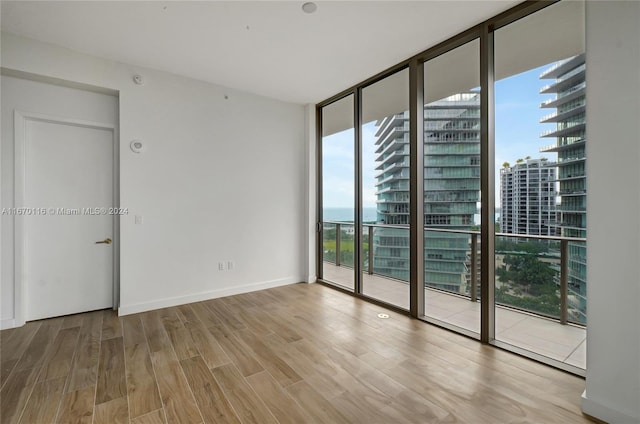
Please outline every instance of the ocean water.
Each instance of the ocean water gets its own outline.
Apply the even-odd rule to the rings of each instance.
[[[323,221],[340,221],[353,222],[354,218],[354,208],[323,208]],[[376,218],[377,216],[375,207],[367,207],[363,209],[363,222],[376,222]]]

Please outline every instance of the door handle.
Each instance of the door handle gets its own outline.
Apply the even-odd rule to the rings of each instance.
[[[110,244],[112,243],[112,239],[108,238],[105,239],[100,241],[96,241],[95,244]]]

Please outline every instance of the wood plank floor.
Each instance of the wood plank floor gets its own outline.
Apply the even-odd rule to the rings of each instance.
[[[573,423],[590,422],[580,411],[580,397],[585,385],[582,379],[387,310],[318,284],[299,284],[121,317],[108,310],[33,322],[21,327],[0,332],[0,423],[80,423],[412,423]],[[390,315],[390,319],[378,319],[380,311]]]

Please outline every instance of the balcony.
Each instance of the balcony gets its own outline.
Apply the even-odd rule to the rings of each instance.
[[[562,190],[558,192],[559,197],[560,196],[582,196],[586,195],[586,190],[584,189],[569,189],[565,190]]]
[[[401,132],[409,130],[408,117],[404,113],[390,117],[388,121],[381,125],[375,135],[378,140],[382,140],[386,138],[391,131]]]
[[[578,156],[577,156],[558,158],[557,165],[562,166],[583,162],[586,160],[584,153]]]
[[[545,86],[540,89],[540,94],[547,93],[560,92],[565,91],[573,85],[577,83],[583,82],[585,78],[584,75],[586,66],[582,64],[571,71],[558,77],[554,83]]]
[[[397,163],[397,162],[402,160],[409,155],[409,147],[408,144],[405,148],[393,151],[387,155],[383,155],[376,157],[376,161],[381,163],[374,169],[381,170],[393,163]]]
[[[378,148],[375,151],[376,154],[383,155],[393,150],[402,148],[409,143],[408,133],[405,137],[399,138],[387,143],[380,143]]]
[[[564,124],[558,124],[558,127],[555,129],[545,131],[540,134],[540,137],[560,137],[565,136],[570,134],[581,133],[583,134],[585,130],[585,122],[584,121],[580,122],[575,122]]]
[[[565,59],[555,63],[552,67],[547,69],[540,74],[539,79],[555,79],[564,74],[567,70],[572,68],[579,64],[584,63],[584,53],[579,55],[578,55],[571,58]]]
[[[515,267],[513,258],[529,258],[550,276],[546,293],[523,293],[507,278],[503,278],[496,272],[495,340],[501,345],[506,344],[518,351],[532,352],[534,357],[541,355],[566,366],[577,374],[586,367],[586,329],[582,323],[586,321],[585,296],[577,293],[568,283],[575,278],[568,265],[572,258],[569,253],[570,247],[579,244],[583,246],[586,240],[565,237],[531,236],[501,233],[495,237],[502,250],[496,250],[496,270]],[[424,291],[425,311],[428,320],[472,335],[480,333],[480,301],[479,234],[475,232],[425,228],[425,244],[429,244],[425,254],[425,267],[428,275],[451,279],[434,285],[427,284]],[[363,295],[409,310],[408,257],[408,226],[363,225]],[[354,290],[353,262],[353,236],[348,240],[336,240],[354,231],[352,223],[325,223],[325,228],[337,229],[332,240],[325,238],[325,254],[323,266],[323,280]],[[510,250],[527,241],[549,247],[530,255]],[[395,265],[388,269],[379,267],[380,260]],[[554,299],[549,302],[532,302],[536,297]],[[380,248],[384,248],[384,257],[376,255]],[[382,238],[386,238],[384,247],[379,244]],[[457,271],[452,268],[456,263],[461,266]],[[395,249],[398,253],[393,255],[388,254]],[[345,233],[340,227],[350,228]],[[337,259],[335,251],[342,252]]]
[[[563,93],[559,93],[555,98],[544,101],[540,105],[541,108],[557,108],[559,105],[568,103],[570,101],[578,98],[585,95],[586,89],[586,83],[581,83]]]
[[[584,113],[586,109],[586,105],[583,101],[582,104],[570,109],[560,113],[556,112],[547,115],[543,117],[538,121],[541,123],[549,123],[560,122],[564,121],[573,116],[580,113]]]
[[[408,183],[406,184],[402,184],[403,181],[399,181],[401,182],[397,184],[393,183],[390,185],[386,187],[380,187],[375,193],[376,195],[380,195],[386,193],[404,192],[408,192],[409,188]]]
[[[586,328],[570,325],[561,325],[549,319],[498,305],[496,309],[496,338],[502,341],[582,369],[586,368]],[[431,317],[477,333],[480,331],[478,321],[474,318],[480,315],[480,302],[471,302],[467,298],[434,289],[425,288],[425,312]],[[375,275],[365,275],[365,294],[376,299],[384,299],[405,309],[409,309],[409,286],[407,282]],[[353,269],[324,262],[324,279],[328,281],[344,281],[352,277]]]
[[[543,153],[558,152],[565,151],[570,149],[574,149],[583,146],[586,142],[586,138],[582,137],[577,140],[569,142],[562,142],[559,144],[557,143],[546,146],[540,148],[539,151]]]
[[[374,178],[378,178],[384,174],[395,170],[396,171],[401,170],[404,168],[409,168],[409,163],[407,159],[400,162],[386,163],[381,164],[382,166],[381,170],[375,174],[374,173]],[[378,170],[377,168],[380,168],[380,166],[375,168]],[[378,181],[378,184],[382,182]]]

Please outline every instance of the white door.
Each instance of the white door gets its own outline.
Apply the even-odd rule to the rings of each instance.
[[[23,253],[21,266],[25,300],[25,319],[32,320],[112,307],[113,300],[114,220],[114,185],[113,181],[114,131],[112,127],[70,120],[16,113],[16,126],[23,134],[16,133],[18,145],[22,139],[23,157],[23,200],[24,214],[22,220]]]

